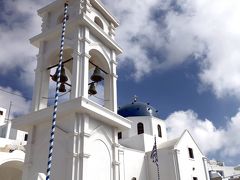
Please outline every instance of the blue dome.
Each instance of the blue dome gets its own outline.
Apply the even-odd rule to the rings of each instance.
[[[119,107],[118,114],[124,117],[143,116],[150,116],[159,117],[157,113],[158,112],[155,108],[148,104],[140,102],[131,102],[133,103],[124,106],[120,108]]]

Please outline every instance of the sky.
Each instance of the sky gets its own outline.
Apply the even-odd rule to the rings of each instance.
[[[119,21],[120,25],[116,32],[116,40],[123,49],[123,53],[118,58],[118,103],[119,107],[131,102],[134,95],[138,95],[138,101],[148,102],[157,109],[161,119],[166,121],[169,139],[178,137],[186,128],[191,133],[201,149],[208,157],[223,161],[230,166],[240,164],[240,140],[239,136],[240,128],[240,49],[240,0],[140,0],[102,0],[105,5]],[[12,100],[11,118],[29,112],[34,82],[34,70],[36,66],[36,57],[38,50],[29,43],[29,39],[41,31],[41,20],[35,11],[53,0],[10,0],[6,1],[0,0],[1,4],[0,19],[0,41],[2,46],[0,50],[0,106],[7,108]]]

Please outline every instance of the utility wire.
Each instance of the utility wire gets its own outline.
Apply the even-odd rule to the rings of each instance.
[[[10,94],[21,97],[25,98],[29,98],[30,97],[25,97],[22,95],[11,92],[0,88],[0,91]]]

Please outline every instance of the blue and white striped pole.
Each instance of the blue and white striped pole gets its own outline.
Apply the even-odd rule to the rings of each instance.
[[[52,163],[53,148],[54,142],[54,138],[56,122],[57,108],[59,95],[60,79],[62,65],[63,57],[64,42],[66,25],[67,18],[67,14],[68,4],[67,1],[64,5],[64,16],[62,28],[61,43],[60,50],[59,63],[57,69],[57,78],[56,89],[55,98],[53,115],[51,132],[50,137],[50,144],[49,149],[48,162],[46,180],[50,180],[51,169]]]

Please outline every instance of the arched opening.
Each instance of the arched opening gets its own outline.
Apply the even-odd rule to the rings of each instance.
[[[144,132],[144,127],[143,123],[139,123],[138,122],[137,127],[138,134],[143,134]]]
[[[162,133],[161,126],[159,125],[157,126],[158,130],[158,137],[162,137]]]
[[[10,161],[5,163],[1,165],[0,166],[0,179],[7,180],[22,180],[22,174],[23,162],[17,161]]]
[[[110,96],[110,73],[109,75],[110,69],[108,63],[104,55],[99,51],[95,49],[93,49],[89,51],[90,56],[91,56],[89,60],[89,99],[90,99],[99,104],[103,106],[108,108],[110,107],[109,104],[111,103]],[[97,77],[95,76],[103,78],[99,81],[94,80],[93,76],[95,77]],[[93,89],[93,93],[92,91]]]
[[[100,18],[99,17],[95,17],[94,20],[94,21],[100,28],[104,29],[103,24]]]
[[[90,153],[91,155],[88,160],[90,162],[88,162],[90,166],[88,166],[88,179],[91,180],[110,180],[111,178],[111,156],[108,148],[104,142],[100,140],[95,140],[91,145],[91,149]],[[93,173],[93,172],[97,172],[98,173]]]
[[[70,48],[66,48],[68,49],[64,49],[63,56],[63,65],[62,67],[60,81],[61,81],[59,91],[59,103],[67,101],[70,99],[71,86],[71,82],[72,74],[71,76],[72,68],[72,56],[73,50]],[[56,87],[57,75],[57,69],[59,61],[59,50],[54,51],[49,57],[48,61],[49,61],[48,69],[50,74],[49,78],[48,97],[41,97],[43,98],[47,98],[48,102],[48,106],[52,105],[54,104]]]
[[[137,180],[136,177],[132,177],[132,179],[130,180]]]

